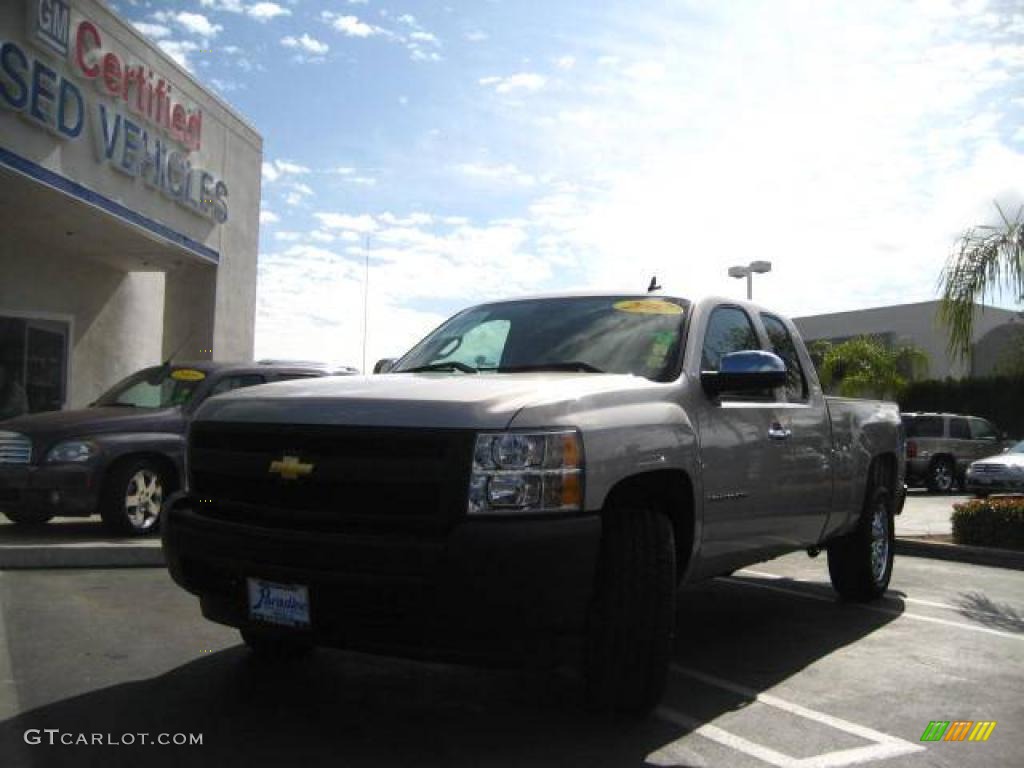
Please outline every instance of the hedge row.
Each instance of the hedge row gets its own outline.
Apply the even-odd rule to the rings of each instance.
[[[902,411],[947,412],[986,417],[1013,437],[1024,438],[1024,376],[1000,376],[982,378],[926,380],[911,383],[898,401]]]
[[[1024,495],[1013,497],[997,497],[955,504],[952,518],[953,538],[956,543],[965,545],[988,546],[1010,549],[1024,550]]]

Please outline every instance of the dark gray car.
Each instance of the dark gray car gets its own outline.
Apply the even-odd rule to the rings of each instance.
[[[146,533],[156,528],[163,497],[182,486],[186,426],[199,405],[210,397],[243,387],[301,378],[321,377],[330,371],[318,364],[256,363],[218,363],[206,362],[167,364],[144,369],[118,383],[86,409],[29,414],[0,422],[0,511],[18,525],[39,525],[56,516],[88,516],[98,512],[113,531],[130,534]]]
[[[924,485],[932,492],[949,493],[958,485],[963,486],[967,467],[974,461],[1002,451],[1011,444],[997,427],[984,418],[946,413],[902,413],[902,420],[906,434],[907,482],[911,485]]]

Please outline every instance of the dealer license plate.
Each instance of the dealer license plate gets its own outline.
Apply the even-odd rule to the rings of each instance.
[[[279,625],[294,627],[308,627],[310,623],[309,594],[307,586],[301,585],[276,583],[254,578],[247,578],[249,613],[251,619]]]

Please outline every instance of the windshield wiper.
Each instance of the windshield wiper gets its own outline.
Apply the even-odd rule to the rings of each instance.
[[[439,371],[458,371],[466,373],[478,373],[478,369],[458,361],[446,361],[394,371],[396,373],[403,373]]]
[[[560,371],[594,373],[606,373],[603,370],[588,363],[581,361],[568,361],[566,362],[553,362],[528,365],[506,366],[500,366],[492,370],[501,373],[516,373],[546,371]]]

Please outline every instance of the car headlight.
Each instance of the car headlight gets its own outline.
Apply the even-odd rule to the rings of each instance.
[[[78,463],[87,461],[99,453],[99,448],[94,443],[84,440],[72,440],[59,443],[49,450],[45,458],[45,463]]]
[[[486,433],[477,436],[469,491],[468,510],[470,514],[498,514],[512,512],[548,512],[581,511],[583,501],[583,459],[580,435],[572,429],[546,432],[522,433],[518,432]]]

